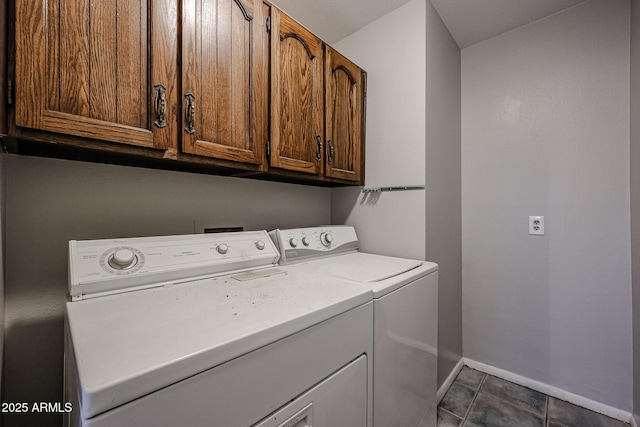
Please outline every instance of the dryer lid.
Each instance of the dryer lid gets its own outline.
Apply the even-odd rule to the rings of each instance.
[[[370,283],[382,281],[399,275],[414,269],[422,265],[424,261],[391,257],[357,252],[308,263],[304,266],[308,270],[338,278],[365,283]]]

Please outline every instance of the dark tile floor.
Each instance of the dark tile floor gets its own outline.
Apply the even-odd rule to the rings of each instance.
[[[465,366],[460,373],[438,406],[438,427],[628,427],[630,425],[622,422],[530,389],[475,370]]]

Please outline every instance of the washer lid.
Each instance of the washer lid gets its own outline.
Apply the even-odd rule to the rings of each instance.
[[[81,414],[86,419],[199,373],[302,330],[372,300],[372,293],[368,286],[279,267],[253,271],[251,275],[243,274],[223,276],[170,286],[117,294],[67,303],[67,318],[78,372]]]
[[[422,265],[423,261],[370,254],[362,253],[358,252],[311,262],[304,264],[304,268],[315,272],[325,274],[334,277],[365,283],[370,283],[379,282],[402,274],[412,270]]]

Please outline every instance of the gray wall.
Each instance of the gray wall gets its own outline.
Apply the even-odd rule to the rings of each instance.
[[[439,276],[438,388],[447,379],[462,355],[462,317],[461,214],[461,102],[460,49],[449,33],[430,1],[427,1],[426,113],[426,259],[440,264]]]
[[[3,375],[4,333],[4,258],[1,251],[4,249],[4,210],[5,206],[4,191],[4,167],[3,162],[4,158],[0,154],[0,330],[2,334],[0,337],[0,384],[2,383]],[[6,77],[6,61],[7,51],[6,46],[7,10],[8,2],[5,0],[0,0],[0,40],[0,134],[6,133]],[[2,387],[0,387],[0,401],[4,401],[3,396]]]
[[[591,0],[572,8],[462,50],[462,114],[463,344],[465,356],[629,412],[632,407],[632,356],[629,169],[629,1]],[[528,215],[545,215],[546,236],[528,236]]]
[[[335,48],[368,72],[368,84],[366,144],[366,187],[403,185],[423,185],[425,181],[425,59],[426,45],[425,16],[425,0],[413,0],[335,44]],[[425,194],[424,190],[414,191],[390,192],[366,195],[360,193],[360,188],[332,189],[332,223],[355,225],[363,250],[369,252],[418,259],[425,259]]]
[[[222,226],[244,226],[248,229],[264,229],[318,225],[330,222],[330,189],[242,179],[18,156],[6,155],[6,283],[6,307],[4,379],[4,400],[22,402],[46,401],[54,402],[62,400],[63,313],[67,283],[67,240],[151,235],[188,234],[194,232],[194,220],[205,221]],[[59,426],[61,421],[60,415],[5,416],[5,426]]]
[[[351,188],[332,190],[332,222],[354,225],[359,233],[364,251],[389,255],[430,260],[440,264],[438,387],[446,379],[462,355],[461,320],[460,116],[460,51],[429,1],[414,0],[337,43],[335,47],[368,71],[366,187],[427,184],[426,191],[392,192],[366,196]]]
[[[5,319],[5,288],[4,283],[5,257],[3,256],[5,248],[5,220],[6,216],[5,189],[5,167],[4,162],[5,158],[4,154],[0,154],[0,331],[2,334],[0,337],[0,384],[2,384],[4,370],[3,369]],[[4,396],[2,388],[0,386],[0,401],[4,401]]]
[[[634,398],[633,411],[637,423],[640,423],[640,0],[631,0],[631,7],[631,231],[632,253],[633,303],[633,358],[634,362],[633,371],[633,394]]]

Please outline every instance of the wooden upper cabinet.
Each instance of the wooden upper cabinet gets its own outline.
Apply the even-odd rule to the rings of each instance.
[[[187,153],[246,163],[266,165],[265,146],[268,139],[268,37],[266,19],[269,14],[269,7],[260,0],[183,0],[182,60],[183,68],[182,86],[183,102],[182,133],[182,150]]]
[[[272,16],[271,45],[272,52],[271,73],[271,144],[270,166],[277,168],[318,175],[323,173],[322,147],[324,143],[323,67],[323,46],[321,40],[315,36],[295,21],[273,7]]]
[[[15,79],[8,114],[9,131],[17,147],[37,141],[58,143],[62,147],[76,147],[128,154],[142,159],[171,159],[184,164],[225,168],[225,171],[248,170],[300,181],[360,185],[364,179],[364,106],[366,74],[286,14],[262,0],[12,0],[15,39],[11,46],[9,80]]]
[[[361,179],[362,172],[361,167],[363,152],[363,140],[364,108],[363,104],[364,90],[364,76],[362,70],[350,61],[330,47],[326,46],[325,67],[325,106],[326,112],[325,116],[326,146],[325,150],[326,162],[325,176],[357,182]]]
[[[15,92],[15,126],[54,132],[62,134],[161,149],[175,149],[177,134],[177,109],[171,107],[178,102],[177,69],[178,13],[176,0],[159,0],[152,3],[144,0],[16,0],[15,7],[16,16],[15,61],[16,75]]]

